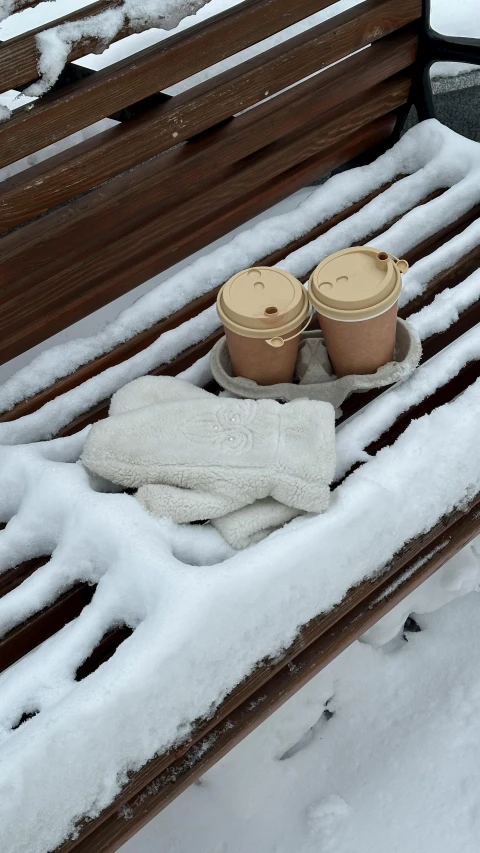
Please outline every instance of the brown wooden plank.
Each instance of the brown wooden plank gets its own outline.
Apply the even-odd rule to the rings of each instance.
[[[84,8],[50,22],[48,26],[41,26],[6,41],[0,42],[0,91],[19,88],[39,78],[37,66],[39,56],[36,45],[36,36],[40,33],[64,23],[73,22],[115,8],[119,5],[119,0],[101,0],[88,6],[88,12]],[[98,39],[86,39],[74,47],[70,53],[67,61],[72,61],[88,54],[98,52],[106,46]],[[124,37],[134,31],[127,25],[119,32],[112,42]]]
[[[133,338],[118,346],[111,352],[105,354],[81,367],[74,373],[58,380],[51,386],[0,415],[0,422],[11,421],[37,410],[46,403],[97,374],[131,357],[154,342],[160,335],[186,321],[214,303],[218,289],[214,290],[193,301],[164,320],[160,321]],[[279,181],[275,181],[255,194],[255,199],[249,196],[242,207],[231,212],[225,223],[225,229],[230,230],[242,221],[244,215],[248,216],[253,202],[257,205],[256,212],[267,208],[287,194],[299,188],[310,179],[317,177],[323,167],[327,171],[352,154],[355,144],[358,150],[388,136],[392,129],[395,119],[392,115],[381,119],[373,125],[362,129],[343,146],[336,146],[324,155],[309,161],[294,169],[290,176],[287,172]],[[365,203],[385,188],[381,188],[370,196],[342,212],[333,219],[324,224],[325,230],[338,222],[342,221],[362,207]],[[277,261],[289,250],[287,246],[282,252]],[[269,263],[275,261],[264,260]]]
[[[407,254],[410,266],[433,251],[465,227],[458,227],[458,223],[455,219],[442,230],[442,240],[438,241],[435,235],[415,246]],[[383,223],[379,228],[366,235],[359,240],[352,243],[355,246],[374,244],[377,238],[405,216],[408,211],[404,212]],[[439,188],[429,194],[416,205],[417,207],[422,206],[443,195],[448,190],[445,188]],[[472,208],[472,210],[467,212],[462,218],[465,222],[469,222],[476,218],[475,214],[476,208]],[[314,269],[314,267],[307,273],[306,278],[310,276]]]
[[[401,6],[394,0],[367,0],[357,8],[352,9],[216,77],[130,121],[105,131],[5,182],[0,200],[0,227],[3,231],[14,201],[19,202],[24,220],[38,215],[156,155],[263,99],[266,92],[273,94],[303,78],[418,18],[420,0],[404,0]]]
[[[452,324],[446,331],[434,335],[423,343],[422,363],[427,361],[480,322],[480,303],[477,302],[461,314],[457,322]],[[369,392],[353,394],[342,405],[342,415],[336,423],[340,424],[379,396],[386,389],[380,388]],[[88,424],[107,416],[108,412],[109,402],[105,401],[94,408],[81,415],[59,433],[59,435],[69,435],[82,429]],[[221,330],[208,338],[208,345],[200,344],[194,346],[189,352],[192,363],[198,358],[207,353],[222,333]],[[168,365],[169,375],[176,375],[176,361]],[[165,367],[163,366],[150,375],[166,375]]]
[[[25,623],[12,630],[4,637],[0,639],[0,671],[11,665],[59,630],[69,621],[76,617],[93,596],[94,588],[84,584],[78,584],[75,588],[62,595],[56,602],[33,616]],[[392,443],[408,425],[411,419],[428,413],[437,406],[449,401],[468,386],[478,375],[479,367],[477,363],[469,366],[452,382],[403,415],[389,431],[366,449],[371,455],[388,444]],[[133,632],[125,626],[108,632],[86,661],[77,670],[77,680],[81,680],[112,656],[120,643]],[[22,579],[33,571],[31,561],[13,570]]]
[[[39,568],[46,564],[49,558],[47,555],[29,560],[0,574],[0,598],[19,586],[23,581],[29,577]]]
[[[448,346],[461,335],[462,335],[480,323],[480,302],[476,302],[460,314],[459,319],[446,330],[437,334],[433,335],[423,342],[423,358],[425,361],[432,357]]]
[[[406,304],[402,310],[402,316],[407,319],[411,314],[415,313],[435,298],[437,294],[448,288],[452,288],[459,284],[468,277],[480,267],[480,244],[462,257],[455,265],[441,272],[430,281],[423,292],[417,297]]]
[[[154,341],[163,332],[180,324],[207,307],[214,302],[218,288],[210,293],[206,294],[169,318],[156,324],[152,327],[119,347],[112,353],[107,354],[81,368],[72,375],[59,380],[51,387],[46,389],[31,399],[17,405],[14,409],[0,416],[0,421],[7,421],[30,413],[60,394],[64,393],[102,370],[130,357]],[[430,358],[457,337],[480,322],[480,307],[475,305],[460,315],[459,321],[443,333],[436,335],[424,342],[424,353],[423,360]],[[452,286],[463,279],[463,273],[469,274],[464,259],[460,259],[452,268],[443,272],[439,278],[443,285]],[[349,416],[380,393],[376,391],[369,394],[355,395],[344,403],[344,418]],[[81,428],[96,418],[106,416],[108,403],[103,403],[87,414],[79,417],[67,432]],[[382,190],[382,188],[322,225],[325,231],[354,213]],[[272,255],[257,262],[273,264],[283,257],[286,251],[297,248],[296,242],[280,252],[278,258]],[[475,256],[470,253],[467,257],[470,264]],[[175,363],[166,369],[176,372]],[[166,370],[162,367],[156,372],[160,375]],[[431,294],[425,296],[426,302],[433,298]],[[311,231],[305,238],[306,243],[312,235]],[[316,228],[314,236],[319,236]]]
[[[135,774],[114,803],[97,818],[84,825],[77,839],[68,841],[58,849],[58,853],[113,853],[197,777],[202,774],[230,749],[387,612],[477,535],[480,530],[480,495],[476,495],[468,510],[456,510],[427,533],[409,543],[383,571],[349,592],[340,605],[328,614],[321,614],[303,628],[280,662],[262,662],[254,672],[226,698],[212,719],[199,725],[196,735],[190,741],[167,755],[157,757]],[[390,587],[398,582],[398,586],[389,593]],[[205,741],[206,737],[211,739],[210,748]]]
[[[47,639],[55,634],[69,622],[78,617],[85,606],[90,603],[96,588],[85,583],[79,583],[63,594],[52,604],[28,619],[28,621],[11,630],[8,634],[0,638],[0,673],[30,652]]]
[[[392,445],[408,426],[411,421],[432,413],[437,408],[450,402],[462,393],[480,377],[480,361],[476,360],[465,365],[453,379],[441,386],[415,406],[413,406],[401,415],[390,428],[377,439],[369,444],[365,449],[370,455],[374,455],[383,448]]]
[[[340,108],[319,126],[315,124],[292,138],[288,137],[245,159],[241,165],[218,175],[218,183],[209,190],[169,211],[169,217],[162,215],[150,221],[145,227],[135,230],[69,268],[68,283],[62,272],[27,292],[24,281],[19,294],[2,290],[2,303],[0,319],[0,359],[4,361],[124,293],[171,263],[179,241],[190,246],[184,255],[194,251],[193,245],[198,239],[198,229],[206,222],[211,234],[212,224],[217,226],[216,238],[221,234],[218,212],[232,205],[248,191],[254,192],[263,184],[352,134],[356,129],[395,109],[407,100],[411,80],[401,75],[374,88],[366,104],[348,104],[348,111]]]
[[[85,679],[113,656],[121,644],[132,635],[133,630],[126,625],[122,625],[115,627],[108,631],[86,660],[78,667],[75,677],[75,681],[80,681]]]
[[[480,377],[480,361],[476,360],[466,364],[453,379],[448,380],[419,403],[412,406],[398,417],[393,425],[363,449],[372,457],[382,449],[393,444],[396,440],[406,429],[412,421],[431,413],[437,408],[450,402],[463,392]],[[356,463],[340,480],[335,483],[334,488],[338,487],[350,474],[364,463]],[[357,395],[357,403],[362,403],[361,395]]]
[[[241,4],[198,25],[139,52],[97,73],[66,91],[52,96],[48,95],[30,111],[20,110],[8,124],[0,127],[0,162],[4,164],[24,156],[152,94],[168,87],[238,52],[332,4],[335,0],[299,0],[293,4],[278,0],[245,0]],[[32,78],[32,66],[15,63],[14,55],[19,51],[18,42],[10,48],[10,56],[2,60],[2,52],[7,46],[0,47],[0,82],[8,64],[9,81],[16,80],[15,86],[29,81],[37,75],[35,62]],[[28,39],[32,50],[31,36],[22,36],[23,40]]]
[[[284,0],[246,0],[242,5],[242,10],[235,8],[221,13],[196,26],[190,33],[182,32],[171,36],[160,45],[154,45],[115,65],[116,68],[132,71],[137,57],[141,64],[141,73],[150,78],[153,72],[162,83],[158,85],[153,80],[148,85],[155,85],[151,92],[167,87],[275,33],[332,4],[335,0],[300,0],[293,5]],[[38,77],[37,63],[38,55],[35,40],[37,34],[66,22],[75,21],[98,14],[120,5],[119,0],[102,0],[83,9],[3,43],[0,55],[0,89],[20,88]],[[85,39],[69,52],[67,63],[104,48],[104,44],[92,39]],[[101,72],[106,86],[105,90],[110,98],[116,97],[116,84],[112,88],[109,82],[109,73],[106,69]],[[124,28],[112,39],[112,43],[136,31],[127,21]],[[140,90],[137,76],[134,72],[131,79],[132,91],[146,91],[145,86]],[[156,62],[157,56],[162,56],[162,63],[152,69],[148,59]],[[197,54],[197,59],[187,58],[185,54]],[[124,106],[134,101],[125,101]],[[217,42],[224,43],[224,49]],[[168,52],[168,60],[163,59]],[[171,63],[171,71],[166,67]],[[178,56],[178,48],[182,55]]]
[[[428,254],[431,254],[448,241],[459,234],[473,222],[480,217],[480,204],[477,204],[460,217],[455,218],[455,212],[452,210],[452,221],[443,228],[420,243],[407,253],[410,265],[416,263]]]
[[[3,237],[0,243],[0,278],[3,294],[8,285],[26,277],[48,278],[56,269],[66,268],[74,257],[101,246],[148,220],[151,216],[196,193],[224,168],[307,124],[348,99],[360,95],[375,84],[406,69],[416,58],[418,36],[408,28],[401,33],[387,37],[358,54],[272,99],[240,115],[214,130],[203,134],[190,142],[141,165],[85,196],[75,200],[66,208],[61,208]],[[55,246],[61,238],[62,253],[55,252]],[[21,222],[13,217],[8,223],[9,228]],[[14,212],[21,216],[21,206],[17,205]]]
[[[478,518],[471,517],[459,521],[452,533],[452,541],[442,539],[439,555],[430,552],[425,555],[425,562],[418,566],[418,558],[397,578],[399,585],[385,600],[378,601],[378,594],[360,606],[288,665],[264,688],[253,696],[202,740],[187,752],[184,758],[170,766],[165,772],[155,779],[145,798],[137,797],[114,819],[119,835],[108,824],[100,839],[91,839],[91,853],[107,853],[118,848],[118,840],[124,838],[125,823],[129,837],[174,799],[194,781],[200,777],[238,743],[351,644],[453,556],[479,532]],[[133,819],[134,829],[130,824]]]
[[[55,604],[29,619],[27,623],[16,628],[0,641],[0,670],[7,667],[34,648],[76,616],[91,599],[94,589],[82,584],[60,597]],[[435,409],[451,401],[477,380],[480,374],[480,363],[475,361],[468,364],[452,379],[404,413],[398,418],[393,426],[365,448],[370,455],[374,455],[384,447],[392,445],[413,420],[429,414]],[[78,679],[84,678],[112,655],[121,642],[132,633],[128,628],[120,628],[107,634],[85,663],[80,668]]]

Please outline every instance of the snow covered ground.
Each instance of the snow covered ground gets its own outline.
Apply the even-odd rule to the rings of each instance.
[[[477,853],[480,834],[480,764],[477,757],[480,738],[480,673],[477,650],[480,643],[480,596],[475,591],[429,615],[416,616],[422,632],[405,634],[381,649],[361,642],[355,643],[159,816],[122,848],[121,853],[343,853]],[[480,561],[470,546],[446,566],[364,639],[383,642],[400,628],[402,617],[411,612],[421,613],[440,606],[457,585],[457,593],[478,585]]]

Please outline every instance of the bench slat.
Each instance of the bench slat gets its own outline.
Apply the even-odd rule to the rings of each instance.
[[[7,594],[20,585],[25,580],[33,574],[37,569],[42,567],[50,559],[46,556],[32,559],[25,562],[18,566],[4,572],[0,576],[0,598]],[[5,525],[0,525],[0,530],[4,529]]]
[[[298,0],[294,3],[278,0],[245,0],[241,4],[204,22],[120,61],[59,93],[45,96],[31,112],[22,109],[5,125],[0,125],[0,161],[4,164],[24,156],[83,128],[160,90],[168,87],[270,36],[331,5],[335,0]],[[0,49],[0,87],[3,81],[4,66],[9,62],[8,55],[3,59],[3,51],[8,50],[8,43]],[[13,65],[9,74],[23,73]]]
[[[88,314],[191,253],[227,232],[232,224],[222,217],[222,211],[236,210],[242,199],[250,194],[254,209],[259,210],[261,186],[345,139],[367,123],[389,113],[406,101],[410,88],[410,79],[401,77],[376,87],[367,103],[349,105],[348,111],[340,108],[322,123],[291,137],[287,137],[244,160],[229,172],[218,173],[218,183],[174,208],[166,215],[162,212],[142,227],[129,232],[107,246],[69,267],[67,274],[63,272],[35,284],[29,290],[26,281],[14,282],[10,291],[3,289],[0,316],[0,363],[5,361]]]
[[[335,107],[412,65],[416,57],[419,37],[415,31],[408,28],[386,38],[322,73],[224,123],[188,143],[140,165],[84,197],[70,202],[67,215],[63,208],[47,215],[2,238],[1,246],[0,277],[4,285],[25,275],[39,273],[38,268],[41,263],[43,278],[56,268],[68,266],[73,250],[78,251],[78,233],[82,234],[82,255],[86,246],[100,246],[116,234],[124,219],[124,207],[128,205],[129,223],[148,218],[151,212],[195,192],[196,188],[215,178],[220,168],[224,168],[249,155],[313,120]],[[14,188],[0,196],[0,206],[4,228],[9,229],[23,223],[25,202],[22,193]],[[51,248],[60,237],[62,242],[61,259]],[[108,218],[108,232],[101,224]]]
[[[59,631],[69,622],[78,617],[83,609],[92,600],[95,588],[86,584],[76,584],[73,588],[62,594],[53,604],[31,617],[28,621],[17,627],[4,636],[0,638],[0,672],[2,672]]]
[[[189,138],[263,99],[267,93],[277,92],[328,65],[415,20],[419,14],[420,0],[406,0],[400,7],[395,0],[367,0],[361,6],[344,13],[193,89],[129,121],[105,131],[54,157],[31,170],[17,175],[5,182],[0,198],[0,227],[4,231],[3,210],[9,211],[16,197],[24,221],[78,195]]]
[[[119,4],[118,0],[101,0],[88,6],[88,11],[84,8],[50,22],[47,27],[43,25],[6,41],[0,42],[0,91],[20,88],[38,78],[38,72],[37,65],[39,56],[36,45],[36,36],[40,33],[65,23],[73,22],[116,8]],[[103,47],[103,43],[98,39],[87,39],[76,45],[71,51],[67,61],[72,61],[88,54],[97,52]],[[130,34],[131,30],[127,25],[112,41],[116,41]]]
[[[6,422],[30,414],[46,403],[101,372],[131,357],[154,342],[163,333],[178,326],[214,303],[219,288],[215,288],[133,338],[116,347],[114,351],[106,354],[79,368],[72,374],[57,380],[54,384],[25,401],[19,403],[11,410],[0,415],[0,422]],[[290,252],[318,237],[359,210],[372,199],[388,188],[382,187],[329,220],[322,223],[302,238],[263,259],[259,259],[257,263],[275,264]],[[446,286],[452,286],[469,274],[463,257],[452,267],[442,273],[438,278],[438,292]],[[414,303],[409,303],[401,312],[401,316],[408,317],[413,304],[416,310],[431,301],[437,291],[433,282]],[[97,417],[106,416],[107,404],[103,403],[88,413],[79,416],[74,423],[74,429],[80,429]],[[442,335],[449,336],[455,332],[456,325],[439,336],[435,335],[424,343],[425,358],[442,348]],[[470,310],[461,315],[462,333],[476,323],[476,309],[473,305]],[[177,359],[172,364],[160,366],[155,373],[160,376],[176,367]],[[354,402],[348,399],[344,405],[345,412],[350,414],[350,407]],[[472,250],[472,257],[476,259],[479,249]],[[367,395],[361,395],[361,399],[366,402],[371,398]],[[469,218],[475,219],[475,209],[469,213]],[[198,344],[195,351],[199,354],[202,345]],[[71,431],[69,426],[66,431]]]
[[[59,379],[52,385],[16,405],[10,410],[0,414],[0,422],[8,422],[32,413],[51,400],[65,393],[103,371],[129,358],[148,347],[163,333],[177,327],[197,315],[215,302],[219,287],[194,300],[165,319],[159,321],[134,337],[119,345],[113,350],[81,366],[73,373]],[[368,202],[387,188],[382,187],[321,225],[313,233],[312,239],[324,233],[329,229],[359,210]],[[257,265],[274,265],[284,257],[286,253],[302,246],[308,241],[308,236],[304,236],[301,240],[297,241],[265,258],[257,260]]]
[[[0,672],[4,670],[51,636],[80,613],[93,596],[94,588],[84,583],[77,585],[67,592],[62,594],[54,603],[31,617],[24,623],[16,627],[0,640]],[[365,451],[372,456],[384,448],[393,444],[406,429],[412,420],[417,419],[448,403],[474,383],[480,374],[480,361],[471,361],[453,379],[448,381],[418,403],[407,410],[396,420],[394,424],[369,445],[365,447]],[[349,474],[360,465],[356,463],[333,487],[337,488]],[[110,647],[115,643],[115,632],[111,632]],[[22,567],[18,567],[17,572],[22,573]]]
[[[426,302],[445,289],[454,287],[468,277],[475,271],[480,268],[480,246],[477,246],[462,257],[455,265],[455,267],[444,270],[432,279],[420,296],[413,299],[406,305],[402,312],[402,316],[406,318],[411,314],[417,312]]]

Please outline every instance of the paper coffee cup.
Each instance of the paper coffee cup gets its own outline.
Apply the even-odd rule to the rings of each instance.
[[[307,292],[300,282],[285,271],[268,267],[254,267],[238,273],[222,286],[217,298],[217,310],[224,327],[230,356],[235,375],[251,379],[262,385],[291,382],[293,378],[299,343],[299,334],[308,317],[309,307]]]
[[[351,248],[329,255],[314,271],[309,280],[309,300],[316,309],[328,352],[335,373],[338,377],[354,374],[371,374],[394,358],[398,300],[402,285],[401,274],[408,270],[408,263],[380,250],[368,246]]]

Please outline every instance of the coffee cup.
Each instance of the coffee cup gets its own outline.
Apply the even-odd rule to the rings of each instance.
[[[367,246],[345,249],[329,256],[316,267],[309,280],[309,298],[317,313],[327,349],[335,374],[339,377],[354,374],[371,374],[394,358],[398,301],[402,285],[402,274],[408,270],[408,263],[380,250]]]
[[[307,291],[298,280],[283,270],[267,267],[254,267],[238,273],[222,286],[217,299],[217,311],[223,324],[234,374],[251,379],[261,385],[269,385],[292,381],[298,352],[299,338],[309,314],[309,305]]]

